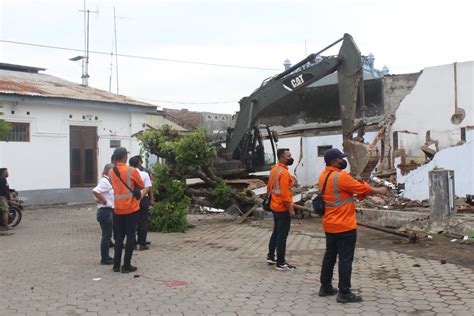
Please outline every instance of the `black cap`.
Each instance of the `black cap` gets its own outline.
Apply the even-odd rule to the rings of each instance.
[[[126,156],[127,156],[128,152],[126,148],[122,147],[119,147],[115,149],[112,156],[112,160],[114,161],[121,160]]]
[[[342,152],[338,149],[337,148],[333,148],[328,150],[327,150],[324,155],[324,159],[326,164],[328,164],[332,162],[333,160],[337,158],[342,158],[340,159],[347,157],[347,154],[346,154]]]

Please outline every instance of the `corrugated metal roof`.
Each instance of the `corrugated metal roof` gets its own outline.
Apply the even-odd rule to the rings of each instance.
[[[115,94],[102,90],[67,81],[57,77],[45,74],[14,71],[0,69],[0,94],[8,94],[50,98],[61,98],[79,100],[113,103],[117,103],[127,105],[135,105],[149,107],[157,107],[153,105],[124,96]]]

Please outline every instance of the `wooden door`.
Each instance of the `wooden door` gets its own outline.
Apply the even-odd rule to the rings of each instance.
[[[75,126],[70,126],[70,177],[71,187],[80,187],[95,186],[97,182],[97,127]]]

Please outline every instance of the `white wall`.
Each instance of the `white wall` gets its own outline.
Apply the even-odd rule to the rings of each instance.
[[[453,64],[425,68],[412,91],[401,103],[396,113],[396,120],[391,131],[409,131],[418,135],[399,133],[399,142],[400,148],[405,148],[408,157],[424,157],[423,153],[419,148],[425,144],[426,131],[431,130],[431,138],[439,141],[439,149],[443,149],[457,144],[460,140],[460,128],[474,125],[474,62],[457,63],[457,85],[458,107],[463,108],[467,114],[459,126],[451,123],[451,117],[454,113],[455,109],[454,68]]]
[[[442,168],[450,170],[454,170],[455,184],[455,195],[462,197],[468,194],[474,194],[474,167],[473,163],[474,159],[474,141],[468,141],[466,144],[445,149],[437,153],[434,158],[430,163],[424,165],[404,176],[398,175],[398,181],[405,184],[405,190],[402,196],[416,200],[423,200],[429,198],[429,183],[428,172],[435,168]]]
[[[142,130],[145,119],[145,113],[131,113],[125,110],[105,110],[54,106],[39,104],[26,105],[20,104],[14,106],[10,103],[4,101],[2,110],[5,114],[3,118],[8,121],[17,122],[30,122],[30,142],[0,142],[0,166],[8,167],[10,172],[9,182],[11,187],[21,190],[36,190],[70,188],[69,125],[84,126],[97,126],[98,140],[98,175],[100,175],[104,165],[109,162],[114,149],[110,147],[110,139],[121,140],[121,146],[126,148],[130,151],[131,155],[138,154],[139,148],[137,140],[131,137],[132,134]],[[16,111],[14,115],[10,114],[12,110]],[[86,119],[81,118],[86,115]],[[29,111],[30,115],[25,114]]]
[[[339,148],[342,152],[342,135],[325,135],[323,136],[307,136],[303,137],[302,148],[303,157],[299,165],[298,164],[300,158],[301,146],[301,137],[280,138],[278,144],[278,148],[289,148],[295,161],[293,165],[289,169],[291,174],[295,175],[300,185],[309,186],[315,185],[318,181],[319,175],[324,171],[325,167],[324,157],[318,157],[318,146],[325,146],[332,145],[333,148]],[[377,133],[373,132],[368,132],[364,137],[367,142],[371,142],[375,137]],[[265,147],[269,147],[269,143],[265,142]],[[349,165],[346,169],[349,170]]]

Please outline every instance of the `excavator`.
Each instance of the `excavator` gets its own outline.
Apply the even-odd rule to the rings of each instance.
[[[224,145],[219,148],[214,168],[215,173],[221,176],[245,176],[249,174],[270,170],[276,162],[276,145],[278,141],[278,134],[266,125],[259,124],[259,119],[276,105],[288,100],[304,88],[332,73],[337,72],[339,103],[341,117],[343,141],[343,151],[347,153],[352,175],[358,178],[365,179],[369,178],[379,160],[379,154],[374,144],[364,143],[362,138],[364,125],[362,120],[355,126],[355,116],[358,97],[362,103],[364,99],[364,89],[361,53],[351,35],[345,33],[343,37],[316,53],[311,54],[301,61],[281,73],[267,79],[250,96],[242,98],[234,127],[227,130]],[[338,54],[334,56],[322,56],[321,53],[342,42]],[[269,139],[272,152],[269,156],[264,146],[264,139]],[[315,60],[317,56],[322,60],[316,64]],[[359,130],[359,137],[352,136]]]

